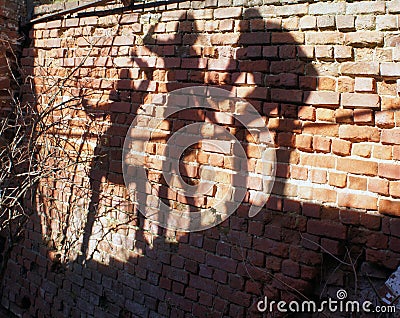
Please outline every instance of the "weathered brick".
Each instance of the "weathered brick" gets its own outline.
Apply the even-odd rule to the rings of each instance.
[[[364,160],[355,159],[349,158],[338,158],[337,161],[337,165],[336,169],[340,171],[345,171],[356,174],[373,175],[371,176],[377,175],[378,171],[378,164],[375,162]]]
[[[400,216],[400,200],[394,200],[384,199],[380,199],[379,202],[379,212],[383,214],[399,217],[397,216]]]
[[[325,121],[334,123],[335,121],[335,112],[333,109],[323,108],[318,108],[316,111],[316,117],[317,121]]]
[[[347,178],[346,174],[344,173],[330,172],[329,175],[329,179],[328,181],[329,185],[335,186],[341,188],[345,187],[346,186]]]
[[[335,45],[344,43],[344,34],[339,32],[333,31],[325,31],[321,32],[306,32],[305,43],[305,44],[309,45],[328,44],[333,44]]]
[[[337,45],[335,46],[334,47],[334,58],[337,59],[351,59],[353,55],[353,48],[349,46]]]
[[[337,15],[336,18],[336,23],[338,30],[350,30],[354,29],[355,25],[355,17],[352,15]]]
[[[400,63],[381,63],[380,68],[380,74],[383,76],[396,77],[400,76]]]
[[[340,94],[335,92],[319,91],[305,91],[303,95],[303,102],[306,104],[311,104],[317,106],[317,105],[330,106],[335,106],[339,105],[339,100]]]
[[[351,3],[347,3],[346,6],[346,14],[359,14],[378,13],[385,13],[386,8],[385,3],[384,1],[376,1],[372,2],[368,1],[358,1],[360,2]]]
[[[317,27],[320,29],[334,29],[335,27],[335,16],[333,15],[324,15],[322,16],[318,16],[317,19]]]
[[[376,18],[376,24],[377,30],[397,30],[398,28],[398,21],[397,16],[393,15],[378,15]]]
[[[320,236],[324,236],[332,238],[341,239],[345,239],[347,236],[347,227],[339,223],[323,220],[323,221],[311,219],[307,221],[307,231],[308,233]]]
[[[312,15],[321,15],[336,14],[344,14],[345,10],[346,4],[341,2],[333,3],[317,2],[319,3],[311,3],[309,7],[309,14]]]
[[[372,147],[370,144],[364,143],[358,143],[352,145],[352,155],[359,156],[366,158],[370,158],[371,156],[372,151]]]
[[[237,18],[242,15],[242,8],[238,7],[229,7],[227,8],[219,8],[214,10],[214,18],[217,19]]]
[[[309,30],[316,29],[317,24],[317,20],[315,16],[308,15],[300,18],[299,27],[303,30]]]
[[[389,182],[386,180],[378,178],[369,178],[368,181],[368,191],[380,194],[385,195],[387,196],[389,193]]]
[[[346,156],[350,155],[351,151],[351,142],[344,140],[337,139],[333,139],[332,142],[332,152],[338,155],[342,156]]]
[[[359,193],[355,194],[343,192],[342,192],[338,194],[338,205],[340,206],[352,208],[368,209],[372,210],[376,210],[377,208],[377,203],[378,201],[376,197],[360,194]]]
[[[345,62],[340,65],[340,70],[341,74],[346,75],[379,75],[380,70],[380,66],[379,63],[371,62]]]
[[[374,92],[375,90],[375,79],[373,78],[369,78],[357,77],[355,80],[355,91],[358,92]]]
[[[398,0],[392,0],[387,2],[387,8],[389,13],[400,13],[400,1]]]
[[[379,163],[378,175],[382,177],[394,180],[399,180],[400,178],[400,165],[395,163]]]
[[[285,5],[276,7],[276,15],[281,17],[296,16],[306,15],[308,12],[308,3],[303,3],[305,4],[297,4]]]
[[[400,144],[400,128],[394,128],[392,129],[383,129],[381,133],[381,142],[385,144]]]
[[[341,105],[344,107],[357,107],[376,108],[380,107],[380,98],[378,94],[368,94],[348,93],[342,93],[341,96]]]
[[[319,45],[315,46],[315,56],[319,59],[332,59],[333,57],[333,53],[334,49],[333,46],[329,45]]]
[[[353,115],[354,113],[354,122],[357,124],[372,124],[374,119],[372,110],[361,108],[363,109],[355,109]]]
[[[378,128],[372,127],[359,126],[347,125],[341,125],[339,129],[339,136],[341,139],[345,139],[355,141],[379,141],[380,139],[380,133]]]

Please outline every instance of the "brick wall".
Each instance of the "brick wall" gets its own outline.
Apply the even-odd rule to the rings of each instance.
[[[2,305],[21,316],[58,317],[72,316],[119,317],[205,316],[258,317],[255,304],[266,295],[272,300],[286,300],[335,296],[338,288],[344,288],[356,299],[377,299],[373,285],[379,286],[399,264],[400,220],[400,112],[399,81],[400,1],[306,2],[288,4],[278,1],[216,1],[180,1],[157,7],[137,7],[125,10],[97,7],[96,14],[84,12],[35,24],[31,33],[32,41],[21,62],[27,75],[34,75],[34,88],[40,111],[53,102],[68,105],[47,118],[60,121],[51,137],[58,136],[53,164],[63,168],[40,184],[33,217],[23,244],[15,248],[4,283]],[[159,115],[154,102],[163,94],[178,88],[204,84],[225,89],[251,102],[265,121],[273,137],[277,155],[276,180],[266,207],[254,218],[248,218],[249,203],[258,182],[248,182],[248,192],[238,210],[227,220],[212,229],[194,233],[164,230],[140,215],[123,182],[121,163],[123,142],[131,121],[144,110],[151,118]],[[154,207],[156,197],[181,210],[209,207],[223,186],[216,184],[213,191],[193,203],[172,191],[161,177],[162,162],[156,157],[162,153],[169,134],[190,123],[203,121],[221,126],[241,140],[249,158],[245,165],[256,172],[258,153],[253,151],[256,142],[227,113],[200,109],[196,112],[182,112],[165,121],[147,149],[152,160],[147,166],[155,190],[146,194],[147,206]],[[229,170],[230,152],[194,146],[182,160],[185,181],[195,183],[202,178],[201,166],[206,164]],[[25,100],[32,100],[32,91],[25,87]]]
[[[19,27],[20,19],[23,19],[24,15],[24,9],[20,1],[0,1],[0,23],[1,21],[0,30],[1,35],[0,38],[0,104],[3,111],[9,108],[11,95],[15,92],[16,88],[11,74],[11,70],[17,74],[18,72],[15,66],[16,64],[16,58],[21,52],[20,44],[21,36],[19,32]]]

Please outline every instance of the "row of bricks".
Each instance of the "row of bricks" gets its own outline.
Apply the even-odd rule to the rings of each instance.
[[[100,99],[104,101],[108,99],[113,100],[112,93],[128,94],[122,91],[136,90],[131,94],[139,94],[143,91],[153,95],[157,90],[162,92],[174,81],[192,81],[193,85],[199,83],[241,86],[240,88],[232,87],[226,87],[233,92],[240,90],[240,97],[252,97],[267,99],[269,91],[267,87],[274,88],[285,87],[289,90],[295,88],[305,91],[314,91],[318,89],[320,92],[304,93],[309,98],[324,94],[331,99],[339,95],[330,92],[345,93],[377,93],[375,101],[378,95],[382,96],[381,100],[386,109],[396,106],[397,100],[393,99],[399,94],[400,86],[400,81],[395,82],[377,81],[373,78],[359,77],[353,78],[346,76],[335,77],[327,76],[318,77],[310,76],[301,76],[297,74],[283,73],[274,75],[257,72],[240,72],[198,71],[194,69],[156,70],[152,71],[150,76],[151,80],[139,79],[140,69],[120,70],[111,69],[107,70],[96,68],[98,69],[80,69],[79,75],[83,76],[87,73],[90,77],[84,79],[74,78],[64,81],[65,88],[64,93],[67,99],[68,95],[75,96],[85,93],[87,99]],[[35,80],[36,87],[41,90],[44,86],[52,84],[52,80],[38,76]],[[364,97],[361,95],[346,94],[347,99],[354,97]],[[53,69],[59,77],[62,73]],[[76,88],[82,85],[86,88]],[[181,83],[182,87],[186,84]],[[257,89],[254,85],[258,85]]]
[[[343,93],[328,91],[305,91],[289,88],[288,89],[278,88],[234,86],[227,86],[225,87],[236,93],[236,97],[260,100],[266,100],[274,102],[302,104],[335,108],[339,107],[369,109],[396,110],[400,107],[398,103],[399,98],[386,96],[381,97],[379,94],[361,93],[370,90],[368,84],[357,89],[359,93]],[[172,83],[144,80],[125,80],[115,84],[122,90],[135,90],[141,92],[163,92],[167,93],[172,87]],[[103,87],[110,90],[113,86],[113,81],[94,79],[91,83],[87,85],[86,89]],[[130,113],[131,106],[129,102],[121,102],[112,104],[114,112],[121,112]],[[175,87],[177,88],[186,86],[181,83],[176,83]],[[204,78],[205,73],[198,74]],[[288,77],[279,76],[280,79]],[[209,80],[204,81],[209,83]]]
[[[76,76],[95,76],[82,79],[72,79],[66,80],[64,94],[74,96],[85,94],[88,100],[92,97],[96,99],[100,99],[104,102],[108,100],[116,100],[116,95],[121,94],[120,100],[124,96],[132,96],[132,101],[143,102],[138,98],[145,88],[149,88],[149,94],[154,95],[157,89],[160,94],[170,89],[188,86],[185,82],[190,80],[192,87],[196,83],[219,85],[235,94],[238,88],[234,86],[241,86],[242,95],[246,93],[266,99],[269,97],[267,87],[285,87],[289,90],[295,88],[305,91],[329,91],[326,96],[333,95],[329,92],[347,93],[355,91],[359,93],[368,92],[378,93],[381,97],[383,109],[398,108],[399,103],[398,92],[398,82],[382,82],[369,78],[357,78],[357,86],[355,86],[355,79],[346,76],[334,77],[299,76],[295,74],[284,73],[273,75],[265,75],[261,73],[235,72],[231,73],[214,71],[180,70],[156,70],[151,72],[149,76],[153,80],[133,79],[128,78],[138,78],[139,69],[123,70],[119,71],[115,69],[106,70],[98,69],[81,69]],[[35,77],[36,85],[39,90],[43,90],[45,85],[52,85],[51,80],[41,77]],[[63,72],[50,69],[56,76],[60,76]],[[86,89],[76,88],[83,85]],[[102,79],[97,77],[108,77],[108,79]],[[137,91],[129,93],[133,88]],[[29,93],[28,86],[24,89]],[[256,89],[254,85],[260,86]],[[243,86],[246,84],[251,87]],[[306,92],[307,96],[311,94]],[[150,101],[147,97],[145,100]]]
[[[313,32],[318,22],[327,26],[330,24],[335,25],[335,16],[323,16],[317,18],[313,16],[307,16],[302,18],[294,17],[284,20],[278,18],[268,19],[238,20],[228,19],[220,21],[211,20],[209,21],[204,20],[188,21],[161,23],[156,24],[151,30],[153,33],[151,38],[145,38],[150,42],[160,41],[166,37],[174,38],[174,36],[178,37],[180,33],[203,32],[208,32],[212,33],[221,32],[233,32],[234,37],[229,43],[233,40],[237,39],[239,33],[250,35],[249,31],[260,35],[264,34],[266,38],[264,41],[270,40],[270,32],[263,33],[259,31],[274,31],[272,34],[272,42],[278,41],[277,34],[284,34],[289,31],[288,35],[292,35],[292,42],[295,38],[298,44],[304,43],[305,38],[304,34],[307,34],[306,39],[308,41],[319,39],[325,34],[328,38],[334,34],[339,38],[338,44],[344,40],[349,43],[356,43],[355,33],[359,33],[366,42],[366,34],[374,35],[375,41],[370,43],[383,43],[383,36],[390,36],[394,34],[383,31],[373,31],[370,24],[375,23],[375,17],[367,16],[357,17],[358,27],[363,29],[354,33],[354,17],[350,16],[336,16],[337,23],[341,22],[345,26],[339,31],[333,31],[322,28],[319,32]],[[123,34],[128,38],[134,35],[139,35],[142,31],[147,31],[148,27],[139,23],[135,23],[125,27],[121,27],[118,33],[109,26],[108,28],[98,28],[95,32],[89,27],[82,25],[71,28],[64,32],[59,29],[37,28],[30,33],[31,37],[37,39],[62,37],[67,38],[83,36],[89,37],[93,36],[114,37]],[[378,16],[377,21],[383,23],[387,23],[386,28],[398,29],[396,15]],[[216,35],[202,34],[203,38],[209,38]],[[313,37],[319,33],[321,37]],[[186,39],[190,39],[189,34]],[[287,41],[291,38],[287,36]],[[379,28],[385,28],[383,25]],[[115,20],[115,24],[119,23]]]
[[[303,201],[307,202],[311,201],[329,203],[341,208],[345,207],[349,208],[376,211],[383,214],[394,216],[398,216],[400,204],[400,200],[383,196],[377,197],[375,193],[357,189],[350,193],[348,189],[345,191],[340,191],[333,190],[329,187],[310,185],[297,186],[293,184],[289,184],[282,190],[280,184],[276,182],[271,194],[278,195],[284,195],[292,198],[296,197]],[[203,206],[206,207],[214,206],[220,202],[220,198],[213,197],[193,198],[184,198],[184,197],[173,199],[170,195],[162,194],[161,197],[170,200],[170,206],[179,211],[192,211],[190,206],[199,207]],[[137,204],[144,204],[149,211],[159,207],[159,193],[155,193],[158,195],[146,195],[146,201],[143,201],[144,196],[139,196],[141,201]],[[252,198],[258,194],[251,190],[245,194],[243,202],[257,205],[257,198]],[[335,180],[334,174],[331,179],[332,183],[340,183],[339,177]]]
[[[348,229],[346,225],[361,225],[369,229],[378,230],[382,229],[382,234],[389,235],[394,239],[400,235],[398,220],[380,216],[362,213],[356,211],[342,210],[326,207],[321,208],[316,205],[313,206],[304,202],[302,207],[310,206],[310,209],[304,210],[305,217],[296,217],[298,222],[288,222],[294,216],[282,215],[276,215],[272,224],[265,224],[265,222],[255,220],[246,222],[242,218],[246,214],[241,212],[238,216],[232,216],[229,222],[231,230],[236,230],[248,232],[243,239],[243,247],[251,249],[255,241],[262,241],[266,239],[273,245],[273,240],[280,242],[285,235],[285,228],[303,232],[307,232],[313,236],[314,240],[323,237],[342,240],[348,236]],[[185,243],[190,242],[190,246],[204,248],[204,253],[195,255],[197,256],[192,259],[204,264],[207,250],[225,256],[231,256],[236,260],[238,255],[234,256],[230,252],[234,253],[234,249],[229,249],[229,245],[222,243],[214,245],[206,244],[207,238],[199,237],[183,237]],[[286,203],[282,206],[276,208],[280,211],[294,211],[301,212],[301,203],[296,201],[292,201],[285,199]],[[38,260],[36,253],[29,251],[22,252],[23,257]],[[265,245],[260,242],[258,250],[265,248]],[[288,256],[283,254],[280,251],[280,256]],[[107,244],[100,245],[105,248]],[[321,220],[317,220],[313,218],[321,218]],[[40,262],[41,266],[46,262]],[[313,250],[318,249],[315,245]],[[368,232],[372,235],[375,232]],[[190,252],[191,247],[186,252]],[[234,272],[233,268],[230,272]]]
[[[113,66],[122,67],[127,64],[132,68],[146,67],[169,68],[203,68],[207,58],[230,58],[238,61],[242,64],[246,64],[241,60],[262,58],[275,60],[284,59],[288,60],[298,58],[304,60],[317,58],[318,60],[331,61],[336,60],[342,62],[352,60],[354,55],[360,60],[358,56],[365,55],[365,49],[353,49],[348,46],[319,45],[315,46],[299,45],[263,46],[255,45],[244,48],[234,48],[226,46],[186,46],[180,47],[172,46],[158,47],[155,51],[143,46],[130,47],[126,46],[115,46],[90,50],[84,48],[68,49],[59,49],[48,51],[41,51],[42,57],[34,61],[34,52],[26,51],[22,61],[25,66],[39,66],[45,68],[51,67],[54,63],[69,67],[79,66],[84,67],[102,67],[109,68]],[[382,62],[396,62],[400,60],[400,49],[394,48],[377,48],[374,52],[375,63]],[[362,62],[352,64],[348,63],[339,72],[346,74],[356,74],[361,70]],[[373,75],[377,75],[373,68],[368,70]],[[145,63],[141,62],[145,58],[150,60]],[[187,57],[181,58],[177,57],[182,55]],[[354,66],[355,72],[350,68]],[[66,57],[75,55],[77,57]],[[156,60],[156,55],[160,56]],[[253,67],[250,71],[255,71]],[[372,58],[369,56],[366,60]],[[129,63],[129,55],[131,60]]]
[[[365,141],[377,143],[381,142],[383,145],[399,145],[399,128],[381,129],[377,127],[344,124],[306,122],[305,124],[298,120],[286,119],[270,118],[267,126],[271,131],[272,136],[278,132],[282,138],[286,137],[293,141],[297,139],[298,143],[302,148],[311,149],[312,136],[307,135],[323,136],[328,138],[323,139],[323,137],[314,139],[314,142],[321,145],[317,148],[321,150],[330,148],[331,141],[329,137],[338,137],[341,139],[356,142],[361,142]],[[381,145],[376,145],[376,151],[381,152],[381,156],[386,157],[393,155],[394,158],[398,159],[398,146],[394,146],[394,148],[386,147],[381,147]],[[339,140],[334,140],[334,148],[337,149],[338,154],[344,155],[348,155],[350,150],[350,144]],[[158,139],[158,143],[166,143],[170,134],[168,131],[152,132],[152,138]],[[228,151],[218,151],[216,152],[227,153],[231,150],[230,141],[218,141],[220,149],[228,149]],[[215,121],[215,123],[226,124],[232,124],[236,121],[230,116],[218,116],[225,121]],[[181,135],[181,142],[188,142],[193,143],[193,136],[189,135]],[[255,149],[252,145],[247,145],[247,155],[255,156]],[[244,131],[241,130],[240,137],[248,138],[250,143],[253,139],[252,135],[243,135]],[[194,117],[192,120],[196,121],[197,116],[201,117],[201,113],[195,111],[191,112]],[[185,121],[178,121],[175,127],[179,127]],[[126,134],[126,130],[123,129],[120,131]],[[301,132],[305,135],[296,135]],[[268,143],[268,140],[263,141]]]
[[[333,123],[365,125],[375,124],[378,128],[392,128],[399,125],[400,118],[397,111],[399,98],[382,98],[382,107],[392,109],[382,111],[370,109],[332,108],[322,108],[282,103],[263,102],[253,99],[249,100],[259,113],[266,116],[265,120],[271,131],[301,132],[302,125],[305,129],[304,132],[319,135],[318,126],[308,121],[324,123],[320,128],[321,132],[325,131],[330,136],[340,136],[346,139],[357,140],[369,140],[378,141],[379,129],[371,127],[365,127],[365,131],[355,125],[355,130],[361,135],[357,138],[356,133],[352,134],[349,128],[343,128],[339,135],[338,126]],[[111,112],[111,120],[116,124],[129,125],[133,119],[141,102],[140,93],[136,92],[132,93],[121,91],[119,97],[125,101],[110,102],[111,94],[100,104],[95,100],[86,99],[94,113],[97,109],[106,112]],[[173,119],[171,118],[163,122],[158,129],[167,130],[181,128],[185,120],[194,121],[204,121],[223,124],[239,124],[227,111],[224,107],[221,112],[211,113],[207,115],[204,111],[191,109],[181,113]],[[75,129],[82,126],[81,122],[88,116],[84,111],[65,110],[63,114],[77,118],[70,123]],[[146,104],[146,113],[157,118],[164,116],[165,107],[156,107],[152,104]],[[163,94],[156,94],[147,95],[147,102],[156,102],[162,100]],[[125,136],[127,127],[120,131],[113,131],[114,136]],[[389,130],[385,130],[384,143],[390,143]],[[74,88],[68,88],[72,95],[80,95],[79,90]],[[236,112],[235,105],[229,107],[229,111]],[[69,97],[67,93],[66,96],[59,99],[60,103]],[[137,82],[141,85],[148,86],[148,82]],[[246,88],[251,95],[254,88]],[[98,97],[105,97],[99,92]],[[308,78],[304,78],[304,82],[308,82]],[[396,129],[392,131],[395,137]],[[131,112],[132,116],[125,115]],[[244,93],[242,97],[248,97]],[[281,116],[285,118],[275,118]],[[375,137],[367,137],[370,135]]]
[[[275,2],[280,6],[274,6],[272,2],[267,6],[262,6],[255,10],[244,9],[240,7],[233,7],[231,2],[225,4],[226,8],[221,8],[221,4],[217,5],[217,0],[209,0],[201,6],[206,9],[190,10],[189,2],[180,3],[178,7],[185,10],[178,10],[171,8],[176,10],[164,11],[160,15],[156,15],[152,18],[160,18],[161,21],[176,21],[178,19],[183,20],[192,16],[193,19],[220,19],[239,18],[243,16],[246,18],[254,18],[255,15],[263,15],[283,17],[313,15],[351,15],[396,13],[400,13],[400,5],[397,0],[387,1],[377,1],[373,3],[366,1],[362,1],[355,3],[351,3],[341,2],[332,4],[323,2],[319,3],[289,4],[283,5],[279,2]],[[110,23],[112,19],[117,20],[119,17],[111,17],[87,17],[79,19],[69,19],[65,22],[57,21],[36,24],[36,28],[59,28],[63,26],[69,27],[79,25],[93,25]],[[122,24],[128,24],[138,22],[140,17],[137,13],[124,14],[119,21]],[[246,3],[235,3],[234,5],[242,5]],[[207,7],[215,7],[215,9],[207,9]]]
[[[230,45],[234,44],[245,45],[286,45],[290,44],[295,45],[337,45],[348,46],[349,48],[362,46],[367,47],[383,47],[385,42],[385,47],[395,47],[398,42],[398,36],[375,31],[361,31],[344,33],[333,31],[325,31],[319,32],[309,31],[305,32],[297,31],[290,31],[288,32],[268,32],[209,34],[197,33],[179,34],[181,33],[172,33],[158,34],[153,36],[152,40],[146,40],[146,45],[196,45],[201,41],[202,45],[206,46],[215,45]],[[56,35],[52,38],[44,38],[43,40],[39,34],[39,38],[34,41],[37,48],[60,48],[72,43],[79,47],[87,47],[126,46],[143,45],[143,39],[137,35],[113,36],[87,36],[77,35],[76,38],[63,38]],[[345,50],[343,54],[344,58],[348,58],[348,54]]]
[[[380,205],[384,205],[380,208],[381,212],[389,207],[398,207],[400,202],[395,200],[400,198],[399,185],[397,181],[388,182],[387,180],[371,177],[373,178],[362,177],[355,175],[348,175],[344,173],[332,171],[328,172],[324,170],[309,169],[300,166],[293,169],[292,173],[285,173],[295,180],[307,181],[316,184],[328,184],[335,187],[342,188],[347,187],[349,189],[378,194],[381,195]],[[182,195],[177,195],[176,190],[181,188],[182,184],[171,184],[175,189],[167,189],[154,183],[154,187],[153,193],[158,196],[181,204],[196,206],[209,206],[223,198],[225,191],[222,185],[218,184],[212,189],[213,193],[208,193],[212,196],[204,197],[186,198]],[[276,186],[272,190],[272,194],[281,195],[283,191],[286,195],[293,194],[294,188],[289,185],[291,193],[286,189],[282,189],[279,181]],[[158,202],[157,198],[150,195],[147,197],[149,206],[158,206]],[[344,196],[340,200],[338,206],[349,206],[347,201],[348,197]],[[245,195],[244,202],[251,202],[252,190]],[[254,188],[255,180],[249,178],[248,187]],[[315,200],[322,200],[325,198],[316,197]],[[364,204],[364,207],[358,206],[352,206],[350,207],[366,208]],[[390,214],[397,214],[391,210]],[[375,209],[376,205],[369,208]],[[392,199],[383,197],[387,197],[391,196]],[[307,189],[303,186],[302,190]],[[305,197],[304,193],[301,197]]]
[[[313,183],[308,186],[304,183],[298,186],[295,184],[288,183],[285,185],[275,182],[274,188],[272,189],[272,193],[294,197],[298,197],[302,199],[336,203],[339,206],[375,210],[378,208],[380,212],[396,215],[400,204],[399,200],[388,199],[381,197],[378,205],[378,200],[377,196],[365,194],[365,191],[355,194],[331,189],[326,187],[316,187],[315,183],[324,184],[328,182],[326,170],[312,170],[309,175]],[[378,172],[370,172],[372,166],[356,160],[344,161],[339,160],[339,164],[343,163],[343,166],[338,166],[337,171],[348,172],[348,164],[365,164],[357,169],[353,169],[349,173],[368,175],[376,175]],[[374,185],[369,187],[370,190],[374,190],[378,193],[386,195],[384,185],[388,191],[388,181],[375,178],[370,180],[376,181]],[[379,175],[383,174],[382,177],[388,177],[388,174],[398,174],[399,168],[395,165],[385,164],[379,166]],[[329,180],[330,184],[334,184],[340,186],[346,182],[346,174],[331,171]],[[349,188],[360,188],[358,190],[364,190],[363,185],[366,187],[367,179],[349,176]],[[150,195],[147,198],[149,206],[158,206],[158,197]],[[221,174],[220,172],[216,172],[214,181],[225,182],[226,176]],[[252,193],[250,190],[248,202],[252,203]],[[394,180],[398,180],[398,176],[394,177],[392,176]],[[249,185],[253,188],[254,181]],[[396,191],[396,187],[392,187],[393,191]],[[299,174],[300,166],[297,171]],[[396,186],[398,184],[392,183]]]
[[[361,142],[352,144],[351,142],[344,140],[327,138],[323,136],[301,135],[297,135],[293,147],[305,152],[330,153],[340,156],[358,156],[364,158],[370,158],[386,160],[400,160],[398,146],[392,146]],[[242,169],[259,172],[257,162],[244,163],[238,164],[243,161],[230,156],[222,156],[230,153],[230,144],[222,142],[220,146],[207,149],[203,148],[199,151],[193,152],[189,155],[182,158],[184,163],[195,162],[202,164],[210,164],[219,167],[235,167],[242,166]],[[153,154],[162,156],[169,155],[166,151],[166,145],[162,143],[150,143],[146,149],[146,154]],[[245,152],[249,158],[258,158],[263,151],[262,147],[258,147],[254,145],[242,144]],[[251,163],[249,167],[244,166]]]

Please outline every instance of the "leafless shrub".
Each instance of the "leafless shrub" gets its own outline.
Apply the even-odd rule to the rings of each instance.
[[[49,212],[45,221],[49,222],[49,218],[62,223],[62,219],[57,220],[58,212],[53,195],[60,195],[54,191],[62,180],[74,180],[81,163],[86,163],[91,160],[90,155],[86,156],[84,151],[69,139],[67,133],[63,134],[59,132],[69,132],[73,113],[80,110],[86,91],[84,90],[76,96],[71,95],[66,98],[66,83],[71,80],[81,65],[74,68],[63,78],[56,77],[49,74],[43,74],[42,78],[47,75],[49,82],[42,86],[45,90],[35,87],[36,74],[24,74],[24,70],[19,66],[16,54],[9,54],[8,59],[9,74],[13,77],[11,88],[7,90],[10,102],[8,107],[3,112],[0,118],[0,233],[6,241],[2,261],[0,265],[0,280],[4,273],[5,267],[13,248],[24,236],[24,231],[31,216]],[[7,45],[10,51],[13,46],[5,40],[1,42]],[[49,244],[53,249],[55,244],[49,238]],[[40,72],[46,72],[47,67],[39,68]],[[16,97],[15,92],[21,92]],[[69,202],[71,209],[73,203]]]

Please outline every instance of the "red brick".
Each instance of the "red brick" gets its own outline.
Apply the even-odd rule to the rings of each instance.
[[[321,184],[325,184],[327,180],[327,173],[325,170],[321,170],[311,169],[310,172],[310,178],[311,182]]]
[[[314,121],[316,118],[316,112],[314,107],[308,106],[300,106],[298,110],[298,117],[301,119]]]
[[[291,178],[301,180],[307,180],[308,176],[308,169],[303,167],[296,166],[292,166],[291,171]]]
[[[325,137],[319,136],[314,136],[313,139],[313,149],[317,152],[322,152],[326,153],[330,152],[331,143],[331,139]]]
[[[379,63],[371,62],[345,62],[340,64],[340,72],[344,75],[379,75]]]
[[[214,45],[230,45],[237,44],[239,40],[239,36],[238,34],[234,34],[230,33],[232,34],[213,34],[211,37],[211,44]]]
[[[345,173],[341,173],[331,172],[329,174],[329,185],[330,185],[342,188],[346,186],[346,183],[347,177]]]
[[[379,213],[380,213],[393,216],[400,216],[400,200],[396,200],[380,199],[379,202]]]
[[[371,196],[358,194],[347,193],[343,192],[345,193],[339,193],[338,196],[338,205],[343,207],[356,208],[373,210],[377,209],[377,198]]]
[[[353,121],[353,110],[349,109],[336,109],[335,112],[335,118],[337,123],[352,123]]]
[[[282,263],[281,269],[282,273],[288,276],[296,278],[300,277],[300,267],[298,263],[288,259],[286,261],[285,259]]]
[[[392,111],[379,111],[375,112],[375,123],[378,127],[383,128],[391,128],[395,126],[394,117],[394,112]]]
[[[393,128],[391,129],[383,129],[381,135],[381,142],[387,144],[400,144],[400,128]]]
[[[335,92],[321,91],[308,91],[304,92],[303,102],[306,104],[318,105],[327,106],[335,106],[339,105],[339,100],[340,94]]]
[[[295,140],[296,148],[297,148],[301,150],[308,151],[312,151],[312,141],[313,139],[311,135],[296,135],[296,142]]]
[[[247,45],[254,45],[258,44],[262,45],[266,45],[270,44],[271,40],[271,33],[269,32],[255,32],[251,33],[243,33],[240,37],[238,43],[238,44]],[[265,55],[266,52],[264,48],[263,54]]]
[[[389,190],[391,196],[393,197],[400,198],[400,181],[390,181]]]
[[[352,152],[353,155],[359,156],[367,158],[371,157],[372,147],[370,144],[362,143],[356,143],[358,144],[353,144],[352,147],[353,151]]]
[[[271,88],[271,100],[275,102],[282,102],[297,103],[301,103],[302,100],[303,92],[299,90],[295,90],[277,89],[273,88],[272,90]]]
[[[388,236],[383,234],[384,233],[370,233],[367,238],[366,246],[375,249],[387,249],[388,247]]]
[[[334,123],[335,121],[335,112],[333,109],[321,108],[317,108],[317,121],[326,121]]]
[[[323,221],[311,219],[307,221],[307,231],[308,233],[320,236],[324,236],[332,238],[342,239],[346,239],[347,235],[347,227],[339,223],[327,221]]]
[[[378,169],[378,165],[376,162],[366,161],[368,160],[363,160],[348,158],[338,158],[337,161],[337,170],[344,171],[356,174],[372,175],[373,176],[377,175]]]
[[[390,269],[394,270],[398,267],[399,263],[399,258],[398,254],[393,253],[389,251],[380,250],[368,249],[366,251],[366,261],[371,262],[375,264],[383,266]]]
[[[394,97],[382,96],[381,101],[381,109],[384,110],[398,110],[400,107],[400,98],[398,97]]]
[[[400,165],[395,163],[379,163],[378,174],[379,176],[384,177],[390,179],[399,180],[400,178]]]
[[[335,139],[333,139],[332,142],[332,152],[338,155],[342,156],[346,156],[350,155],[351,149],[351,142],[343,140]]]
[[[378,159],[391,160],[392,158],[392,148],[391,146],[381,145],[374,145],[373,150],[373,157]]]
[[[355,176],[350,175],[348,178],[349,187],[350,189],[366,191],[367,187],[367,178]]]
[[[300,160],[300,164],[303,165],[316,167],[321,168],[334,168],[336,164],[336,158],[330,156],[313,154],[301,154]]]
[[[390,237],[389,245],[389,249],[397,253],[400,253],[400,239],[395,237]]]
[[[341,96],[341,105],[344,107],[357,107],[376,108],[380,107],[380,98],[378,94],[354,93],[342,93]]]
[[[290,61],[272,61],[271,63],[270,70],[272,74],[291,73],[296,74],[303,75],[304,73],[305,64],[303,62],[299,61],[292,61],[288,60]]]
[[[380,139],[380,133],[378,128],[376,127],[357,126],[351,125],[342,125],[339,129],[339,137],[342,139],[347,139],[353,141],[379,141]]]
[[[345,38],[345,42],[347,45],[358,46],[365,46],[363,47],[371,46],[375,46],[383,44],[383,33],[374,31],[356,31],[358,32],[354,32],[346,33]]]
[[[400,68],[399,63],[395,62],[391,62],[389,63],[385,62],[380,64],[380,72],[381,76],[395,77],[399,77],[400,75]]]
[[[361,213],[361,218],[360,223],[365,227],[371,229],[376,230],[380,229],[381,220],[381,216],[375,214]]]
[[[214,10],[214,18],[217,19],[218,19],[237,18],[241,16],[242,12],[242,8],[238,7],[229,7],[225,8],[219,8]]]
[[[339,32],[331,31],[325,31],[323,32],[310,32],[306,33],[306,43],[311,45],[328,44],[342,44],[344,41],[344,34]]]
[[[234,60],[227,58],[220,58],[218,59],[209,59],[208,62],[208,69],[211,70],[227,71],[232,70],[236,70],[237,68],[236,60],[235,62]]]
[[[368,109],[355,109],[354,112],[354,122],[358,124],[360,123],[365,124],[372,124],[374,120],[373,113],[373,111]]]
[[[352,58],[353,54],[353,48],[349,46],[339,45],[335,45],[334,48],[334,57],[335,59],[344,60],[348,60]]]
[[[368,181],[368,191],[384,195],[389,195],[389,182],[386,180],[378,178],[369,178]]]
[[[305,90],[312,90],[310,91],[316,90],[317,86],[317,77],[313,76],[300,76],[299,79],[299,88]]]
[[[358,92],[374,92],[375,90],[375,79],[373,78],[369,78],[357,77],[355,80],[355,91]]]
[[[345,210],[340,210],[340,221],[345,224],[359,225],[360,223],[360,218],[362,213],[358,212],[359,211]]]
[[[339,241],[331,240],[326,238],[322,238],[321,241],[322,250],[333,255],[341,255],[343,251],[343,249]]]
[[[303,132],[307,134],[317,135],[328,136],[337,137],[339,134],[339,125],[331,123],[328,123],[321,125],[321,123],[304,123],[303,128]]]

